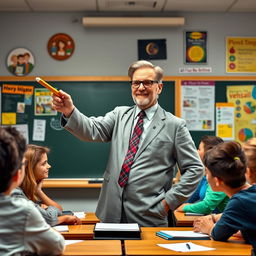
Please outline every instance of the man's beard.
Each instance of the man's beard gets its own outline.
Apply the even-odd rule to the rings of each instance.
[[[144,106],[148,105],[150,101],[149,98],[139,99],[138,99],[134,96],[132,97],[135,104],[139,106]]]

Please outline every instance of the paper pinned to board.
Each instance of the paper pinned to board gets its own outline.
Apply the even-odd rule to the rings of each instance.
[[[204,251],[215,250],[215,248],[208,247],[199,245],[196,244],[191,242],[186,242],[188,243],[181,243],[163,244],[157,244],[158,246],[171,250],[179,252],[189,252]]]

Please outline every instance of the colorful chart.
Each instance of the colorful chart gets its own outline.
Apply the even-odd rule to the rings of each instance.
[[[253,137],[253,133],[251,129],[245,128],[244,128],[240,130],[238,134],[238,137],[241,142],[244,142]]]
[[[254,86],[252,92],[252,98],[256,100],[256,86]]]
[[[243,107],[244,111],[248,114],[250,114],[254,113],[256,109],[256,105],[251,105],[254,103],[250,102],[246,102]]]

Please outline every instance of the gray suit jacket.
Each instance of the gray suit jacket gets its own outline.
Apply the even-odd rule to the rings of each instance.
[[[167,226],[167,214],[161,201],[165,199],[172,210],[174,210],[192,194],[203,175],[203,166],[199,157],[193,141],[185,125],[185,121],[176,117],[159,106],[149,127],[145,138],[142,142],[134,159],[129,178],[128,183],[124,189],[119,186],[118,179],[120,172],[128,147],[133,122],[133,118],[135,107],[117,107],[103,117],[87,117],[75,109],[65,125],[62,120],[65,128],[80,139],[85,141],[106,142],[111,142],[111,146],[108,163],[105,170],[103,183],[97,207],[96,214],[102,222],[107,222],[120,223],[122,208],[122,202],[128,222],[136,222],[143,226]],[[172,187],[172,181],[176,164],[180,170],[182,175],[179,183]]]

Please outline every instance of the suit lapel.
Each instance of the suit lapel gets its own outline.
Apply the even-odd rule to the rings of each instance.
[[[158,135],[160,131],[163,127],[165,123],[164,122],[165,116],[163,112],[163,110],[159,105],[158,108],[148,129],[147,134],[141,145],[138,150],[137,154],[135,156],[134,161],[140,155],[154,138]]]
[[[120,138],[120,139],[122,143],[122,152],[121,152],[123,156],[125,156],[127,152],[129,144],[129,139],[130,139],[133,122],[134,113],[135,109],[135,106],[134,108],[130,110],[132,111],[128,111],[125,113],[124,114],[121,121],[122,125],[122,136],[124,137]]]

